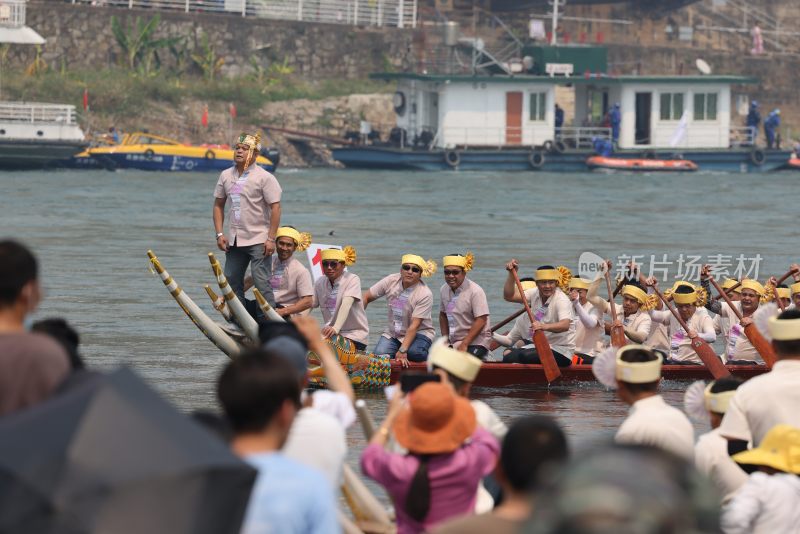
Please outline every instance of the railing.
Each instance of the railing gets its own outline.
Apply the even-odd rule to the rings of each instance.
[[[603,127],[562,127],[555,130],[556,140],[562,141],[567,147],[574,148],[593,148],[595,139],[611,140],[611,128]]]
[[[416,27],[417,13],[417,0],[71,0],[71,3],[89,3],[93,5],[174,11],[182,11],[188,13],[206,12],[211,13],[234,13],[240,15],[269,19],[368,26],[407,27]]]
[[[23,0],[0,0],[0,27],[20,27],[25,25],[26,7],[26,2]]]
[[[757,131],[755,128],[747,126],[734,126],[730,128],[730,147],[753,146],[756,136]]]
[[[67,125],[76,124],[75,107],[70,105],[44,104],[31,104],[20,102],[0,102],[0,121],[6,122],[35,123],[55,123]]]

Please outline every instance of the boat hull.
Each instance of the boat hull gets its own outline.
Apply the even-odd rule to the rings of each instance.
[[[184,156],[186,155],[164,155],[156,153],[151,155],[147,155],[140,152],[136,153],[118,152],[112,153],[90,154],[90,159],[102,168],[111,169],[133,169],[146,171],[173,172],[220,172],[232,166],[233,162],[228,159]],[[259,164],[269,172],[275,172],[275,165],[269,164]],[[88,162],[84,163],[76,161],[75,166],[79,167],[83,165],[90,166]]]
[[[492,362],[487,362],[482,365],[479,373],[473,385],[477,387],[502,387],[535,384],[547,384],[543,367],[538,364],[507,364]],[[714,377],[704,366],[696,365],[663,365],[662,370],[662,377],[667,380],[710,380]],[[589,365],[574,365],[567,368],[561,368],[561,377],[553,384],[584,382],[597,382]],[[768,371],[768,367],[755,365],[726,366],[732,374],[745,380]],[[399,363],[393,360],[391,368],[391,383],[397,382],[403,371]],[[409,370],[424,371],[426,367],[426,363],[410,363]]]
[[[591,169],[637,172],[693,172],[698,169],[697,165],[690,161],[686,160],[671,160],[637,159],[611,158],[601,157],[591,157],[587,159],[587,166]]]
[[[89,144],[83,141],[12,140],[2,140],[0,144],[0,169],[14,170],[37,169],[67,166],[74,155],[85,149]]]
[[[587,151],[569,150],[562,153],[541,151],[525,148],[450,150],[422,150],[366,146],[336,148],[332,150],[333,158],[350,168],[428,171],[455,170],[468,171],[508,171],[581,172],[589,170],[587,159],[595,154]],[[766,172],[784,168],[792,153],[788,151],[762,151],[763,162],[757,164],[758,158],[749,150],[688,150],[680,152],[679,157],[675,151],[656,151],[648,154],[658,159],[682,159],[694,162],[700,171],[737,172]],[[614,154],[614,158],[631,159],[642,159],[643,151],[622,151]]]

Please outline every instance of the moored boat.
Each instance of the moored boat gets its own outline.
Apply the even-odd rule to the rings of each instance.
[[[84,167],[90,161],[98,163],[102,167],[108,169],[134,169],[152,171],[220,171],[232,166],[233,158],[233,150],[229,147],[207,145],[203,146],[188,145],[169,138],[142,132],[136,132],[125,135],[120,143],[108,146],[101,146],[90,148],[75,157],[75,166]],[[275,172],[279,158],[276,150],[268,149],[269,157],[260,154],[255,162],[270,172]]]
[[[660,159],[630,159],[599,156],[594,156],[587,159],[586,163],[590,170],[601,169],[640,172],[692,172],[698,169],[698,165],[691,161],[680,159],[672,159],[668,160]]]

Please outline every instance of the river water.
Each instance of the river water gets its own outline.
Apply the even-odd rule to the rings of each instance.
[[[678,175],[502,173],[418,173],[339,170],[284,170],[277,174],[283,188],[283,222],[312,233],[318,242],[355,246],[359,262],[350,269],[361,277],[364,288],[398,269],[401,254],[413,252],[440,262],[443,255],[471,250],[477,260],[470,276],[486,290],[494,323],[517,309],[502,300],[503,263],[512,257],[519,258],[524,275],[542,264],[567,265],[576,273],[579,255],[587,250],[610,258],[636,254],[645,267],[668,268],[670,278],[690,270],[693,255],[734,269],[759,269],[758,275],[782,274],[796,258],[795,174],[692,174]],[[206,253],[216,249],[211,218],[212,192],[218,176],[212,174],[85,171],[2,173],[0,181],[0,236],[13,237],[33,247],[40,261],[46,297],[35,317],[64,316],[81,332],[82,351],[90,367],[104,369],[127,363],[184,411],[214,406],[215,380],[227,360],[186,317],[149,269],[146,251],[152,248],[175,279],[209,314],[215,314],[201,286],[214,283]],[[507,421],[532,412],[556,416],[578,449],[610,439],[628,409],[596,383],[573,387],[526,387],[475,391]],[[368,308],[372,347],[386,322],[385,302],[380,301]],[[663,385],[666,400],[679,407],[685,382]],[[352,463],[364,442],[359,428],[350,431]],[[368,396],[378,421],[386,406],[380,395]],[[441,268],[431,281],[435,296],[442,281]]]

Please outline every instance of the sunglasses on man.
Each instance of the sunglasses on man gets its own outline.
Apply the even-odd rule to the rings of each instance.
[[[322,261],[321,264],[323,268],[330,268],[332,269],[337,267],[339,263],[338,261],[334,260],[325,260],[327,261]]]
[[[422,269],[417,266],[411,265],[402,265],[402,270],[406,271],[410,271],[417,274],[422,272]]]
[[[463,271],[459,270],[444,270],[444,276],[458,276]]]

